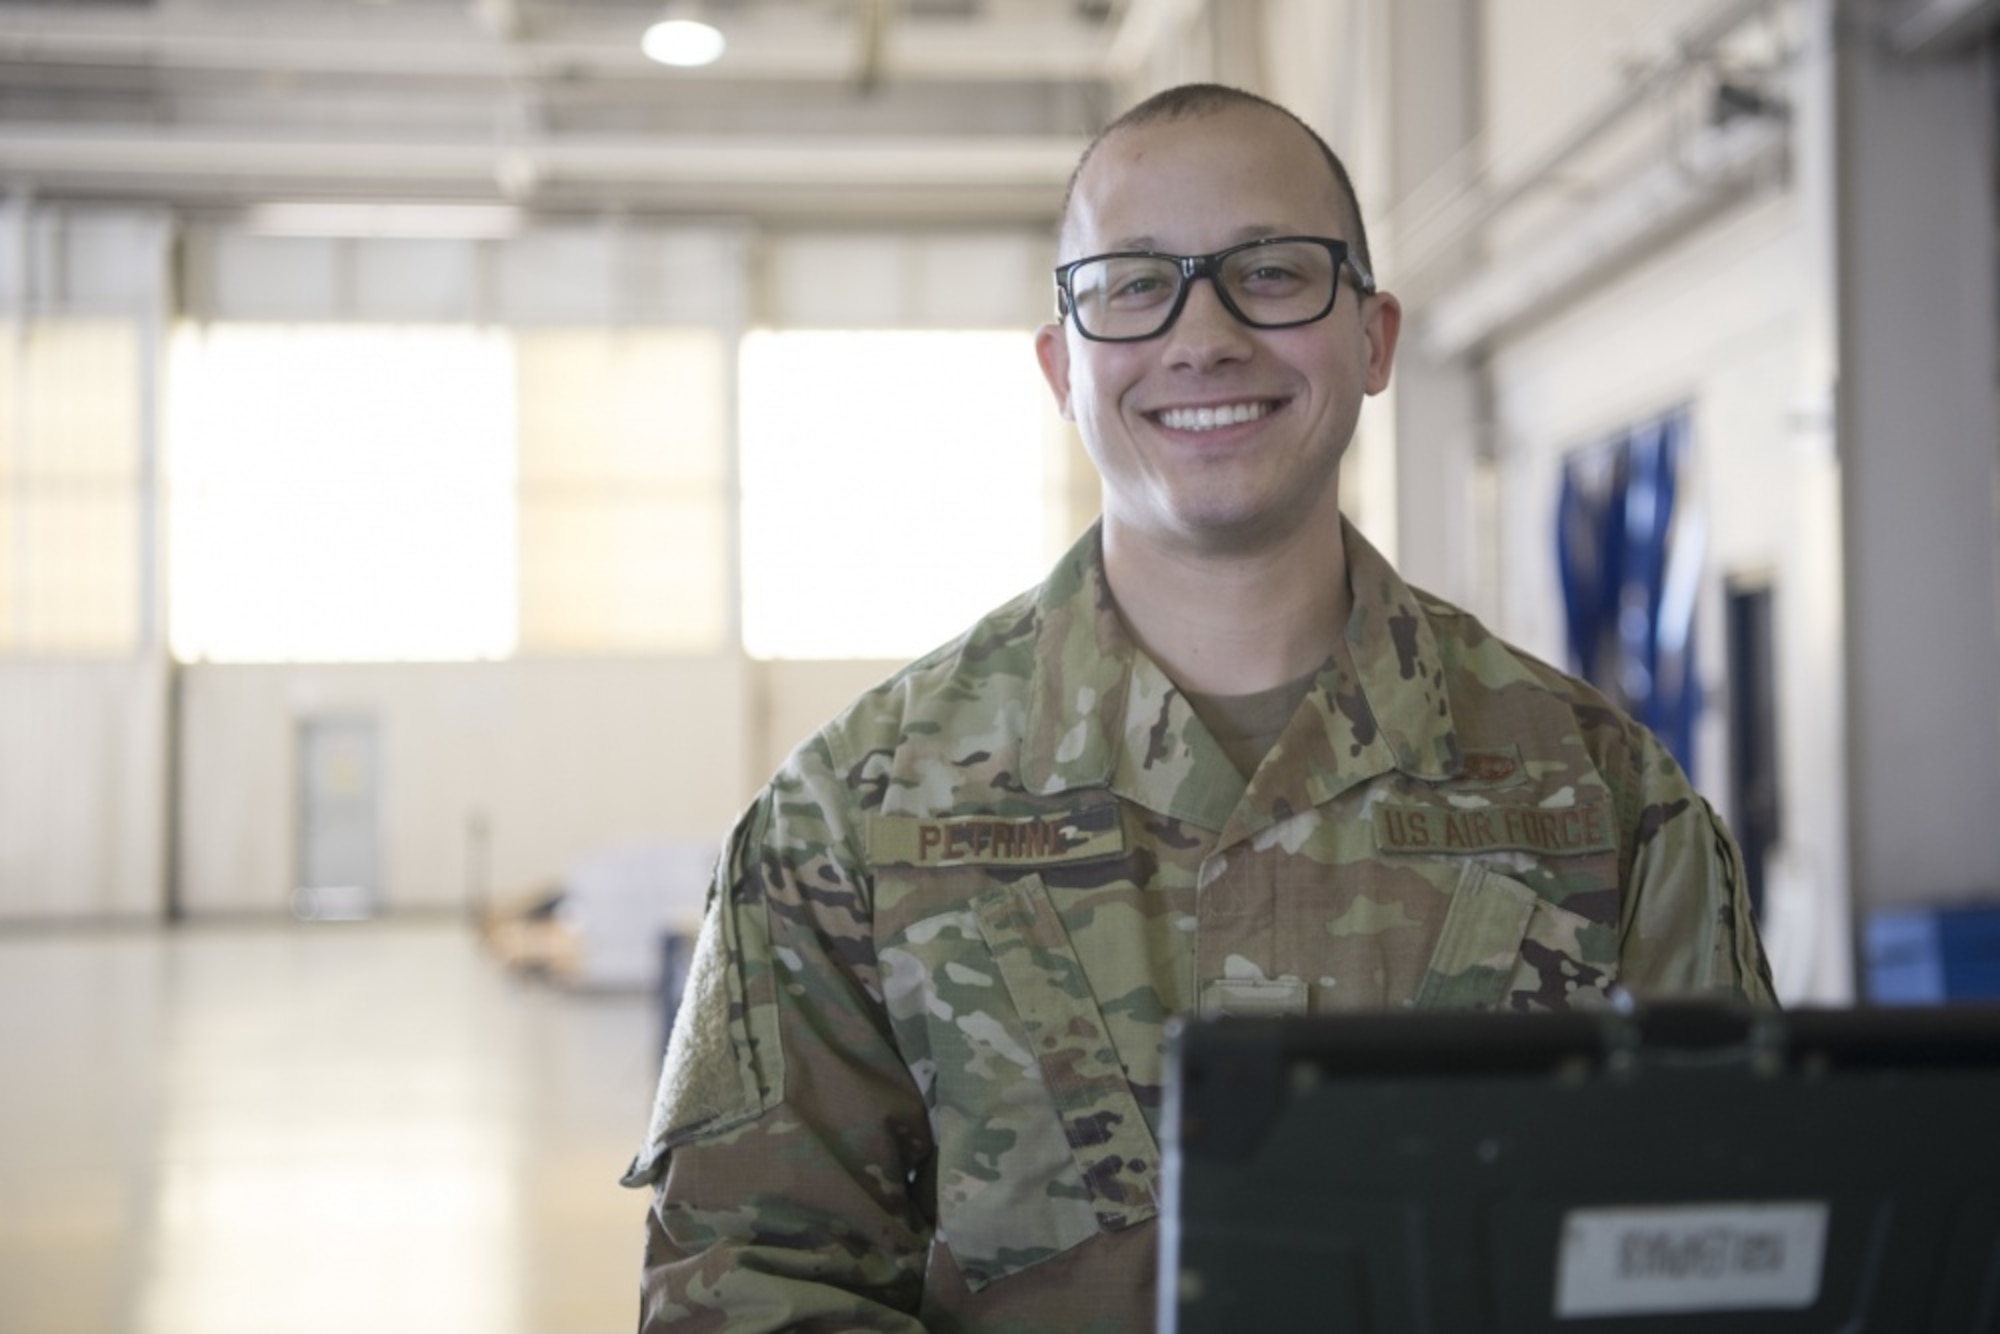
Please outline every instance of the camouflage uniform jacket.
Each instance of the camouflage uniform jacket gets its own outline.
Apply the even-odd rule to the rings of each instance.
[[[1166,675],[1130,642],[1108,592],[1093,530],[1042,584],[864,696],[792,756],[741,821],[725,850],[650,1131],[627,1184],[658,1183],[645,1265],[645,1328],[1126,1330],[1150,1327],[1165,1021],[1179,1011],[1294,1012],[1394,1006],[1559,1007],[1600,999],[1615,982],[1637,993],[1717,991],[1770,999],[1733,841],[1660,744],[1587,687],[1506,645],[1464,612],[1411,588],[1349,528],[1351,675],[1329,664],[1247,786]]]

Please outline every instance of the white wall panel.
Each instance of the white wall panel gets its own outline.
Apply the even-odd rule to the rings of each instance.
[[[184,671],[181,885],[188,914],[283,912],[293,883],[297,844],[296,739],[299,720],[328,712],[370,716],[380,727],[385,907],[395,909],[465,907],[474,892],[507,893],[554,880],[580,857],[609,845],[654,838],[719,840],[755,785],[746,773],[741,679],[732,661],[525,661],[493,664],[188,666]],[[491,843],[474,847],[477,821]]]
[[[491,279],[481,318],[522,325],[732,324],[743,280],[742,239],[732,228],[651,228],[616,226],[539,227],[507,240],[484,242]]]
[[[342,243],[333,239],[258,236],[239,232],[195,229],[187,237],[187,286],[184,313],[205,320],[259,322],[326,320],[337,318],[342,308]]]
[[[103,655],[86,660],[49,656],[0,657],[0,920],[77,920],[157,917],[164,907],[166,667],[147,659],[151,561],[144,551],[144,496],[128,512],[119,510],[106,549],[130,552],[138,595],[115,605],[139,622],[91,647]],[[44,410],[73,417],[79,406],[110,408],[108,433],[42,439],[41,448],[88,446],[108,459],[141,459],[110,470],[121,487],[146,474],[145,449],[153,429],[156,316],[166,306],[170,218],[160,210],[56,207],[19,194],[0,213],[0,308],[31,320],[43,316],[127,319],[140,329],[140,346],[90,365],[88,372],[137,377],[124,384],[56,380],[51,394],[99,393],[103,403],[46,402]],[[42,596],[76,596],[60,576],[41,585]],[[15,542],[21,535],[0,521],[0,541]]]
[[[964,235],[946,233],[925,240],[913,254],[912,305],[918,324],[953,327],[1011,328],[1055,319],[1052,267],[1055,261],[1054,237],[1036,234]]]
[[[132,313],[165,307],[164,262],[173,223],[164,211],[129,212],[88,210],[63,212],[57,308],[69,313]]]
[[[753,314],[754,322],[789,328],[1033,328],[1053,318],[1054,237],[1025,231],[989,233],[788,233],[767,237]]]
[[[766,240],[761,289],[754,308],[756,320],[780,327],[859,328],[897,327],[906,321],[907,298],[903,247],[895,238],[878,235],[794,235]]]
[[[736,230],[721,228],[713,230],[672,230],[644,236],[638,243],[623,247],[625,272],[645,274],[650,281],[634,289],[655,293],[650,310],[633,314],[638,323],[663,321],[674,324],[713,324],[733,328],[740,317],[745,283],[746,245],[744,236]]]
[[[155,209],[85,208],[40,204],[26,194],[13,196],[0,211],[0,309],[32,315],[141,315],[163,306],[167,298],[165,258],[175,225],[167,211]]]
[[[727,228],[540,227],[502,240],[272,237],[223,227],[198,227],[189,231],[185,307],[198,318],[221,320],[432,320],[530,325],[732,324],[746,270],[744,236]],[[1030,327],[1051,318],[1054,240],[1037,230],[997,231],[786,233],[765,238],[759,320],[786,327]]]
[[[386,322],[463,322],[477,306],[478,243],[459,240],[419,239],[383,239],[349,245],[350,305],[355,312],[365,312],[368,319]]]
[[[514,236],[492,239],[374,236],[320,237],[264,234],[216,223],[188,228],[183,313],[207,320],[503,323],[521,325],[716,324],[731,321],[742,279],[741,242],[731,228],[594,226],[534,227]]]
[[[0,661],[0,921],[153,918],[163,910],[164,860],[163,808],[165,685],[163,668],[146,662]]]
[[[296,818],[292,708],[287,695],[288,673],[279,670],[192,665],[180,671],[177,864],[175,870],[182,909],[195,913],[225,911],[284,912],[291,888]]]
[[[611,323],[618,303],[613,281],[613,268],[603,231],[539,230],[519,237],[493,251],[494,317],[502,322],[595,325]]]

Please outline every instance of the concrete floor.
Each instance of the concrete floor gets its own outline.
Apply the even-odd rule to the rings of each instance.
[[[575,995],[500,970],[460,922],[198,926],[156,931],[0,932],[0,1334],[403,1334],[582,1334],[633,1329],[644,1196],[615,1184],[647,1120],[661,1037],[651,996]]]

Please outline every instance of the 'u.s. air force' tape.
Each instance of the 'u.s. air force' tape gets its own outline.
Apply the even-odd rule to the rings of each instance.
[[[1615,847],[1610,816],[1604,803],[1596,802],[1567,807],[1493,806],[1462,808],[1433,805],[1382,805],[1373,812],[1373,828],[1380,847],[1395,852],[1472,853],[1511,850],[1536,852],[1546,855],[1570,855],[1608,851]]]
[[[965,815],[937,818],[874,816],[868,822],[867,839],[869,858],[874,864],[912,867],[989,866],[1037,867],[1102,860],[1123,854],[1126,843],[1116,807],[1108,804],[1079,811],[1020,817]]]

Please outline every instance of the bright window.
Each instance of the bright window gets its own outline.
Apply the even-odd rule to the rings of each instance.
[[[172,649],[181,659],[350,661],[490,659],[511,654],[716,653],[727,640],[726,344],[708,330],[222,325],[182,330],[174,343],[172,409]]]
[[[179,658],[241,661],[494,659],[512,651],[516,637],[514,386],[513,349],[504,331],[463,327],[225,326],[183,328],[174,338],[169,428],[171,446],[170,643]]]
[[[170,399],[170,646],[182,660],[263,661],[469,660],[516,654],[711,653],[726,649],[730,623],[727,346],[715,331],[212,325],[175,334]],[[981,332],[754,332],[741,345],[742,628],[748,652],[766,658],[905,658],[950,637],[988,607],[1034,582],[1069,535],[1053,412],[1026,334]]]
[[[520,463],[520,644],[524,653],[716,653],[727,640],[726,343],[714,331],[659,329],[524,330],[515,335]]]
[[[907,658],[960,632],[987,609],[1040,579],[1066,519],[1050,466],[1053,410],[1027,334],[1007,332],[756,331],[745,337],[741,369],[744,643],[750,655],[765,658]]]
[[[133,652],[139,643],[141,586],[147,568],[141,548],[139,329],[129,322],[50,319],[31,322],[0,345],[0,654],[111,657]]]

